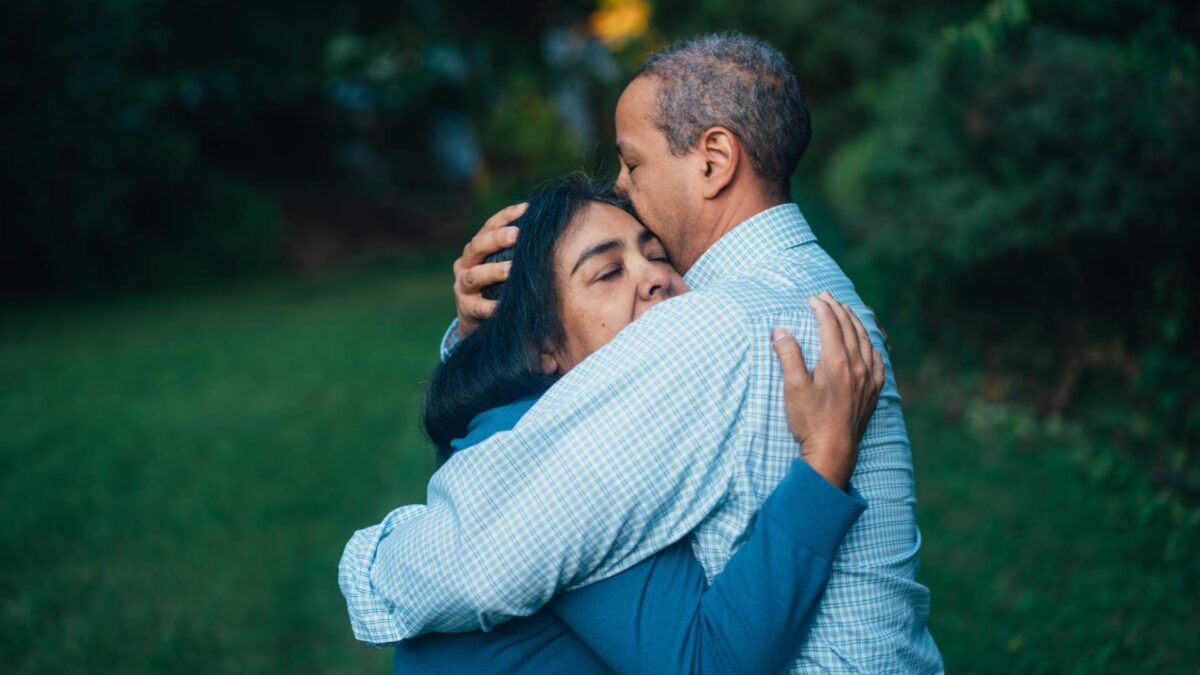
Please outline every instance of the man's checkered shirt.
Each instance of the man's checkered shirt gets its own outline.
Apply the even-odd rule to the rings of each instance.
[[[560,380],[514,428],[452,457],[429,483],[427,504],[397,508],[379,525],[358,531],[347,545],[338,572],[355,634],[360,640],[383,645],[423,633],[487,629],[509,618],[534,613],[556,593],[616,574],[689,534],[694,552],[711,581],[738,548],[757,511],[799,452],[784,415],[781,371],[771,345],[771,328],[783,325],[799,340],[810,368],[819,360],[817,321],[806,300],[826,288],[860,315],[878,349],[883,349],[882,335],[848,278],[818,244],[796,204],[785,204],[757,214],[725,235],[696,262],[685,278],[692,291],[657,305]],[[887,380],[863,441],[852,483],[869,505],[840,548],[825,595],[791,672],[941,672],[942,659],[926,627],[930,592],[916,581],[919,546],[911,452],[890,362]]]

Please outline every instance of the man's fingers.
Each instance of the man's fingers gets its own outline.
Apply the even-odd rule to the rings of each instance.
[[[498,305],[498,301],[485,299],[481,296],[476,296],[464,300],[460,306],[460,311],[464,314],[472,318],[476,323],[483,320],[490,318]]]
[[[830,304],[822,296],[814,296],[809,298],[809,304],[816,314],[818,318],[821,353],[821,360],[832,363],[845,361],[846,355],[845,343],[839,323]]]
[[[772,333],[772,341],[774,349],[779,358],[782,368],[785,386],[795,389],[802,389],[810,382],[810,375],[800,347],[794,338],[785,328],[775,328]]]
[[[484,263],[487,257],[495,253],[510,247],[516,243],[519,227],[503,227],[501,228],[482,231],[470,240],[464,249],[461,263],[463,267],[470,268]]]
[[[528,207],[528,202],[523,202],[506,207],[489,218],[481,229],[481,233],[487,231],[493,230],[504,227],[508,225],[525,213]]]
[[[467,269],[460,279],[460,291],[464,294],[476,294],[486,287],[506,280],[510,274],[511,262],[504,262],[480,264]]]

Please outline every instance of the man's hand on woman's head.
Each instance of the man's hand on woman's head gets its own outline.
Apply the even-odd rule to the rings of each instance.
[[[496,301],[485,298],[482,294],[483,288],[508,279],[510,263],[485,263],[490,255],[515,245],[519,228],[509,225],[525,213],[528,203],[519,203],[505,208],[490,217],[479,231],[465,246],[462,255],[453,263],[454,281],[454,294],[456,303],[459,335],[464,338],[478,326],[479,322],[490,317],[496,306]]]
[[[858,448],[883,386],[885,373],[881,354],[873,348],[864,326],[847,305],[839,303],[826,291],[808,301],[818,317],[821,349],[820,363],[810,372],[806,365],[800,346],[786,330],[776,327],[772,337],[774,347],[783,368],[785,404],[788,422],[793,434],[802,446],[802,456],[812,467],[832,484],[845,490],[857,462]]]

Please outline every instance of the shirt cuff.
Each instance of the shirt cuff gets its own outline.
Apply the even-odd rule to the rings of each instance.
[[[454,349],[462,340],[458,330],[458,322],[456,317],[449,326],[443,337],[440,347],[440,357],[442,361],[447,360]]]
[[[846,534],[867,507],[867,502],[852,488],[846,493],[827,481],[803,460],[796,459],[787,475],[764,504],[762,511],[773,522],[799,540],[811,550],[831,561]]]
[[[398,523],[418,515],[423,506],[407,506],[393,510],[381,524],[357,531],[348,542],[339,563],[339,585],[346,602],[352,630],[356,639],[377,646],[383,646],[397,642],[412,636],[412,632],[397,613],[394,605],[377,592],[371,581],[371,571],[379,545],[385,537],[394,530]]]

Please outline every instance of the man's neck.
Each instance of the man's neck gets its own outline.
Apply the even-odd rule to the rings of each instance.
[[[709,205],[710,211],[699,218],[697,224],[689,235],[684,252],[677,256],[673,256],[673,260],[680,272],[685,274],[705,252],[726,234],[748,219],[768,209],[789,202],[787,195],[770,195],[757,191],[743,191],[743,194],[728,194],[721,200],[714,200]]]

